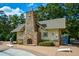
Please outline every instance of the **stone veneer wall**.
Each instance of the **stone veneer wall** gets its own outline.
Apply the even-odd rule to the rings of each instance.
[[[37,19],[36,21],[35,15],[33,11],[30,12],[26,14],[26,19],[27,17],[25,24],[25,36],[23,42],[23,44],[27,45],[27,40],[30,39],[32,40],[32,44],[38,45],[39,42],[41,38],[41,34],[38,30],[38,26],[36,25]]]

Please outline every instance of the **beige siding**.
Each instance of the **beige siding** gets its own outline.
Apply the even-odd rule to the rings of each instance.
[[[55,40],[60,38],[60,34],[61,30],[57,29],[49,29],[51,30],[43,31],[42,29],[41,34],[41,38],[44,39]],[[48,32],[48,37],[43,37],[43,32]]]

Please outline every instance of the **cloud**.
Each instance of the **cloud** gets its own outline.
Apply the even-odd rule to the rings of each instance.
[[[35,4],[33,3],[31,3],[27,6],[30,7],[31,7]]]
[[[0,10],[3,10],[6,15],[12,15],[16,14],[19,15],[24,12],[24,11],[19,8],[14,9],[8,6],[3,6],[5,7],[0,8]]]
[[[46,3],[41,4],[44,6],[45,6],[48,4]]]

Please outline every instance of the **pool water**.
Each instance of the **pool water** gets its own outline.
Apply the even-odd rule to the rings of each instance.
[[[15,49],[11,48],[2,52],[0,52],[0,56],[35,56],[35,55],[27,51],[22,50],[18,49]]]

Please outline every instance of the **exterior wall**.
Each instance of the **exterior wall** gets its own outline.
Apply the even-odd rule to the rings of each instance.
[[[23,42],[24,36],[24,34],[25,36],[24,31],[19,31],[21,32],[17,32],[17,43],[22,44]]]
[[[51,29],[44,31],[42,29],[41,34],[41,38],[47,40],[45,39],[49,40],[47,39],[52,40],[59,40],[60,39],[61,31],[62,30],[56,29]],[[43,37],[43,33],[46,32],[48,32],[48,37]]]
[[[38,43],[41,37],[40,36],[38,29],[39,29],[37,25],[36,24],[37,20],[36,22],[35,14],[32,10],[31,12],[26,14],[27,20],[26,18],[25,25],[25,36],[23,42],[24,45],[28,45],[28,42],[26,41],[30,41],[28,39],[32,40],[32,44],[37,45],[38,45]]]

